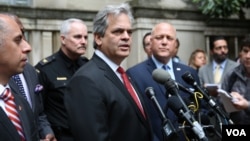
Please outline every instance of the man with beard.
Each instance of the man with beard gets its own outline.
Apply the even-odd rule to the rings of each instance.
[[[220,88],[221,83],[224,82],[225,74],[233,69],[237,66],[238,66],[238,63],[228,58],[228,51],[229,51],[227,42],[225,38],[220,36],[216,36],[211,40],[210,45],[210,53],[212,58],[211,62],[200,68],[198,73],[201,83],[201,85],[206,87],[208,91],[209,95],[213,96],[214,99],[219,103],[217,95],[218,95],[217,88]],[[226,121],[221,119],[215,114],[211,111],[210,110],[207,114],[211,124],[216,126],[214,127],[217,131],[221,131],[221,128],[217,122]],[[208,84],[215,84],[215,86],[218,86],[212,89],[208,87]],[[212,139],[212,137],[210,138],[213,140],[217,140],[217,138]],[[222,124],[226,124],[228,123],[224,123]]]
[[[210,83],[211,84],[217,84],[219,87],[223,80],[225,73],[234,68],[239,64],[234,61],[229,59],[228,56],[228,46],[227,42],[225,38],[220,36],[216,36],[218,37],[214,37],[211,41],[210,48],[210,53],[213,59],[212,60],[210,63],[200,68],[199,73],[199,77],[202,85],[205,86]]]

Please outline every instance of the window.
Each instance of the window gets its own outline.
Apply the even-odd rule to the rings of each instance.
[[[0,4],[10,5],[23,6],[31,6],[31,1],[33,0],[0,0]]]

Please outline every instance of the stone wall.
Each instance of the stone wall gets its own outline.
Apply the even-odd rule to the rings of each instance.
[[[129,2],[132,8],[135,19],[135,23],[133,25],[133,36],[132,51],[129,57],[123,62],[123,66],[127,68],[139,62],[143,61],[146,57],[142,47],[142,36],[152,28],[157,22],[167,21],[173,24],[177,30],[177,35],[180,41],[180,49],[178,54],[186,64],[190,54],[195,48],[202,48],[208,52],[209,35],[225,35],[235,37],[236,41],[238,36],[242,36],[250,32],[249,24],[250,25],[249,10],[246,12],[247,20],[240,20],[232,16],[230,19],[210,19],[199,12],[190,2],[190,0],[132,0],[127,2]],[[30,63],[35,64],[40,60],[58,50],[60,46],[59,37],[59,26],[64,19],[71,18],[79,18],[85,21],[88,27],[89,33],[88,43],[89,43],[86,55],[90,59],[94,51],[93,49],[92,22],[94,17],[98,10],[108,4],[117,4],[126,0],[69,0],[55,0],[51,1],[37,0],[33,0],[32,5],[28,7],[23,6],[1,5],[0,3],[0,12],[9,12],[18,15],[21,19],[27,31],[28,40],[34,49],[30,54]],[[237,56],[237,51],[234,55],[232,56]]]

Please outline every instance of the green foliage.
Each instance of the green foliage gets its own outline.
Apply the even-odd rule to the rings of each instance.
[[[244,13],[242,10],[242,8],[249,8],[250,4],[250,0],[192,0],[192,2],[198,4],[198,8],[202,11],[203,14],[207,15],[212,18],[226,18],[234,14],[240,15],[239,16],[240,18],[244,18]]]

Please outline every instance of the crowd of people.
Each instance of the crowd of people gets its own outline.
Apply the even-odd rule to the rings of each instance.
[[[88,29],[85,23],[81,19],[69,18],[62,22],[60,30],[60,39],[61,45],[58,51],[43,59],[33,66],[28,62],[28,54],[33,49],[26,40],[24,33],[25,29],[17,16],[9,13],[0,13],[0,120],[0,139],[8,141],[104,141],[112,140],[118,141],[164,141],[168,140],[183,141],[197,139],[219,141],[221,140],[220,128],[215,127],[212,131],[201,128],[204,125],[217,122],[218,118],[214,116],[218,111],[211,109],[211,100],[215,101],[224,113],[219,113],[220,118],[226,118],[230,124],[250,124],[250,36],[246,36],[240,44],[239,62],[232,60],[228,57],[229,48],[226,38],[219,36],[211,38],[209,54],[204,50],[197,48],[191,54],[187,63],[183,62],[178,55],[181,41],[177,36],[176,29],[173,24],[166,22],[161,22],[154,25],[151,31],[146,33],[142,40],[142,45],[147,57],[145,60],[127,69],[122,68],[121,63],[129,56],[132,46],[133,16],[128,4],[123,3],[118,5],[107,5],[97,13],[93,21],[94,52],[90,59],[84,57],[88,43]],[[232,105],[238,110],[230,113],[224,110],[223,102],[217,89],[225,90],[229,94],[233,97]],[[217,88],[213,93],[208,89],[211,84],[216,85]],[[201,127],[199,131],[194,131],[190,126]],[[208,62],[207,55],[211,55],[212,59]],[[209,116],[213,111],[213,116]]]

